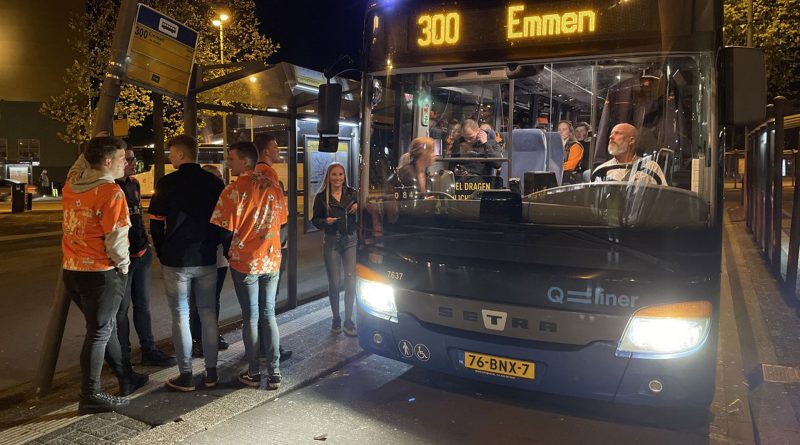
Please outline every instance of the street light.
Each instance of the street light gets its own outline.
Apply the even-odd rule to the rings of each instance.
[[[220,63],[223,64],[224,62],[224,23],[228,21],[230,17],[226,13],[221,13],[218,17],[212,20],[213,26],[218,27],[220,36],[219,40],[220,44]]]
[[[223,150],[223,174],[226,184],[229,180],[229,171],[227,163],[228,152],[227,133],[227,114],[223,112],[222,115],[222,128]],[[213,26],[218,27],[219,31],[220,60],[220,64],[224,64],[224,23],[230,19],[229,15],[221,12],[218,17],[212,20]]]

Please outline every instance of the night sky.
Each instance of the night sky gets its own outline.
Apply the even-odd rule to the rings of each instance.
[[[368,0],[272,0],[256,2],[256,11],[262,22],[261,32],[281,45],[281,49],[270,58],[270,62],[288,62],[321,71],[340,55],[348,54],[357,59],[363,33],[363,22]]]

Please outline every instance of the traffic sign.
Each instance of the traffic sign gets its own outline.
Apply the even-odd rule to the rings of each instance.
[[[198,33],[179,22],[143,4],[139,4],[128,50],[127,80],[144,88],[170,96],[181,98],[187,95],[198,37]]]

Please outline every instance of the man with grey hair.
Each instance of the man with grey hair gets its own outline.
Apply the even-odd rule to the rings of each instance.
[[[592,174],[597,180],[614,181],[632,181],[636,183],[664,185],[668,185],[663,172],[658,164],[654,161],[642,158],[636,154],[635,146],[639,132],[633,125],[626,123],[621,123],[613,127],[609,137],[608,151],[612,158],[595,169]]]

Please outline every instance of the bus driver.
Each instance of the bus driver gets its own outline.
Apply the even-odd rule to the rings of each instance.
[[[627,181],[631,179],[631,174],[634,182],[639,183],[663,185],[667,185],[667,181],[659,165],[654,160],[645,161],[636,154],[635,146],[637,139],[638,131],[632,124],[622,123],[613,127],[609,137],[608,152],[613,158],[597,167],[592,174],[593,180],[617,181]]]

